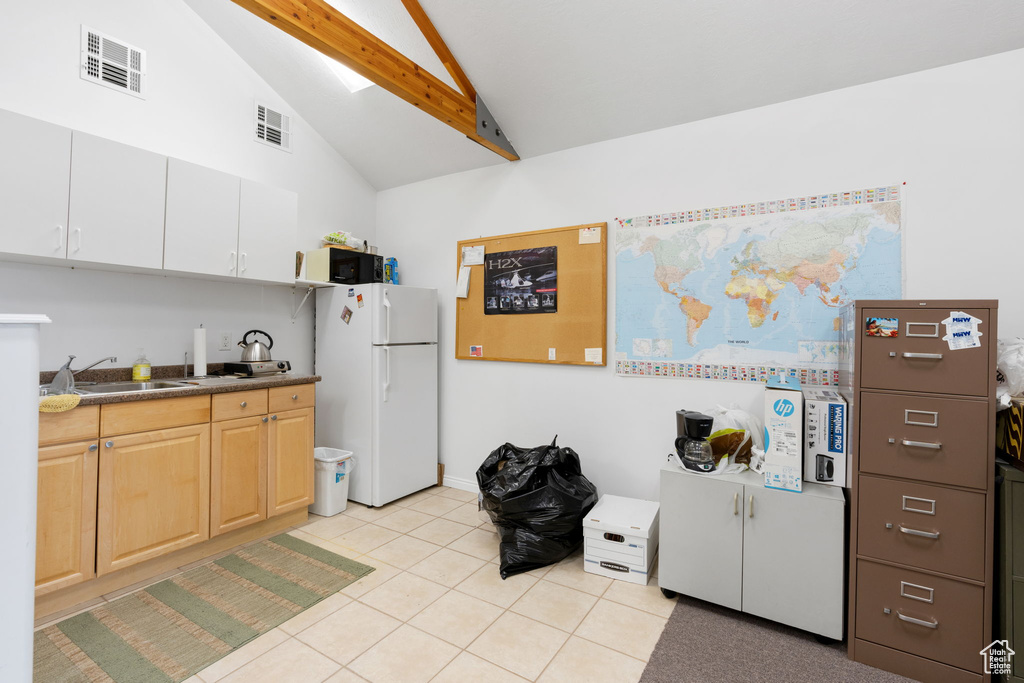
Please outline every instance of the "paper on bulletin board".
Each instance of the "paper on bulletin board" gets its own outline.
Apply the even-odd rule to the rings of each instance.
[[[599,347],[597,348],[585,348],[585,362],[590,363],[595,363],[599,364],[602,363],[603,349]]]
[[[579,244],[599,244],[601,240],[601,227],[589,227],[579,229]]]
[[[482,244],[481,246],[463,247],[462,256],[462,266],[481,265],[484,263],[484,247]]]
[[[456,294],[457,298],[468,298],[469,285],[471,269],[464,265],[460,268],[456,288]]]

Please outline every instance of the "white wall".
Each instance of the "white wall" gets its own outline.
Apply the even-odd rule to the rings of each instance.
[[[297,192],[299,196],[299,249],[317,248],[324,232],[359,226],[358,234],[374,241],[375,193],[372,187],[298,116],[292,116],[294,149],[291,155],[252,141],[252,113],[254,98],[293,114],[287,104],[181,0],[59,0],[47,4],[45,13],[29,3],[8,3],[0,27],[0,107],[33,117]],[[203,323],[214,332],[222,330],[237,335],[253,327],[265,329],[278,338],[279,357],[292,360],[300,371],[312,372],[312,306],[308,304],[293,325],[291,317],[296,301],[290,288],[76,270],[0,262],[0,311],[46,313],[55,321],[42,334],[41,367],[53,370],[72,352],[83,362],[117,353],[121,365],[131,365],[136,347],[145,346],[154,364],[178,364],[191,342],[191,329]],[[143,100],[84,81],[79,76],[80,33],[82,24],[147,51],[148,98]],[[211,343],[210,361],[236,359],[238,352],[216,354]]]
[[[603,492],[657,499],[658,468],[673,445],[675,409],[702,409],[727,401],[761,414],[762,387],[751,383],[616,377],[612,368],[454,361],[454,271],[456,240],[596,222],[612,223],[614,218],[878,186],[905,181],[906,277],[908,298],[1000,298],[1000,338],[1024,335],[1024,301],[1011,290],[1024,244],[1015,205],[1024,179],[1019,168],[1024,154],[1024,50],[1009,53],[758,109],[392,189],[378,194],[378,241],[398,257],[403,284],[439,287],[442,303],[440,448],[447,476],[469,482],[487,453],[507,440],[522,446],[548,442],[554,434],[581,455],[585,472]],[[614,347],[614,257],[609,253],[609,348]]]

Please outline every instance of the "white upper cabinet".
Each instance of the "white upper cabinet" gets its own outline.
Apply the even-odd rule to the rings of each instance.
[[[73,135],[72,148],[68,246],[67,259],[157,269],[162,268],[167,158],[158,154],[75,131]]]
[[[163,268],[176,271],[225,276],[237,275],[238,249],[240,178],[225,173],[179,160],[170,157],[167,172],[167,198]]]
[[[297,195],[287,190],[264,185],[243,179],[241,185],[238,242],[238,277],[257,280],[290,283],[295,281],[295,255],[297,240]]]
[[[4,148],[0,155],[0,252],[25,255],[64,258],[67,250],[68,201],[72,130],[0,109],[0,129],[5,132]]]

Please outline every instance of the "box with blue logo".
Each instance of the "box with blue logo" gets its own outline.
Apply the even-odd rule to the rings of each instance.
[[[804,406],[804,480],[832,486],[848,487],[849,453],[847,445],[848,413],[846,402],[834,387],[814,386],[804,386],[803,390]]]
[[[799,381],[793,377],[773,376],[766,383],[764,425],[765,435],[765,456],[764,471],[766,487],[801,492],[803,477],[803,395]]]

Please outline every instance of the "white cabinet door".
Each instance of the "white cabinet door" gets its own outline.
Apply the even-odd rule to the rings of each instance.
[[[746,505],[745,528],[743,538],[743,611],[835,639],[841,639],[843,634],[844,560],[844,500],[817,497],[806,490],[800,493],[768,489],[760,486],[745,486]]]
[[[68,259],[158,269],[162,268],[167,158],[151,152],[75,131],[73,135],[69,218]]]
[[[171,158],[168,162],[167,175],[167,196],[163,268],[168,270],[226,276],[236,276],[238,240],[240,179],[229,174]]]
[[[238,277],[257,280],[289,283],[295,281],[295,262],[297,238],[297,195],[292,192],[242,179],[241,184],[238,251],[239,249]]]
[[[738,610],[742,605],[743,565],[743,484],[662,468],[660,498],[660,534],[659,585],[663,588]]]
[[[0,252],[37,256],[65,258],[67,249],[68,186],[71,160],[71,130],[0,109],[0,130],[4,131],[4,148],[0,156]]]

